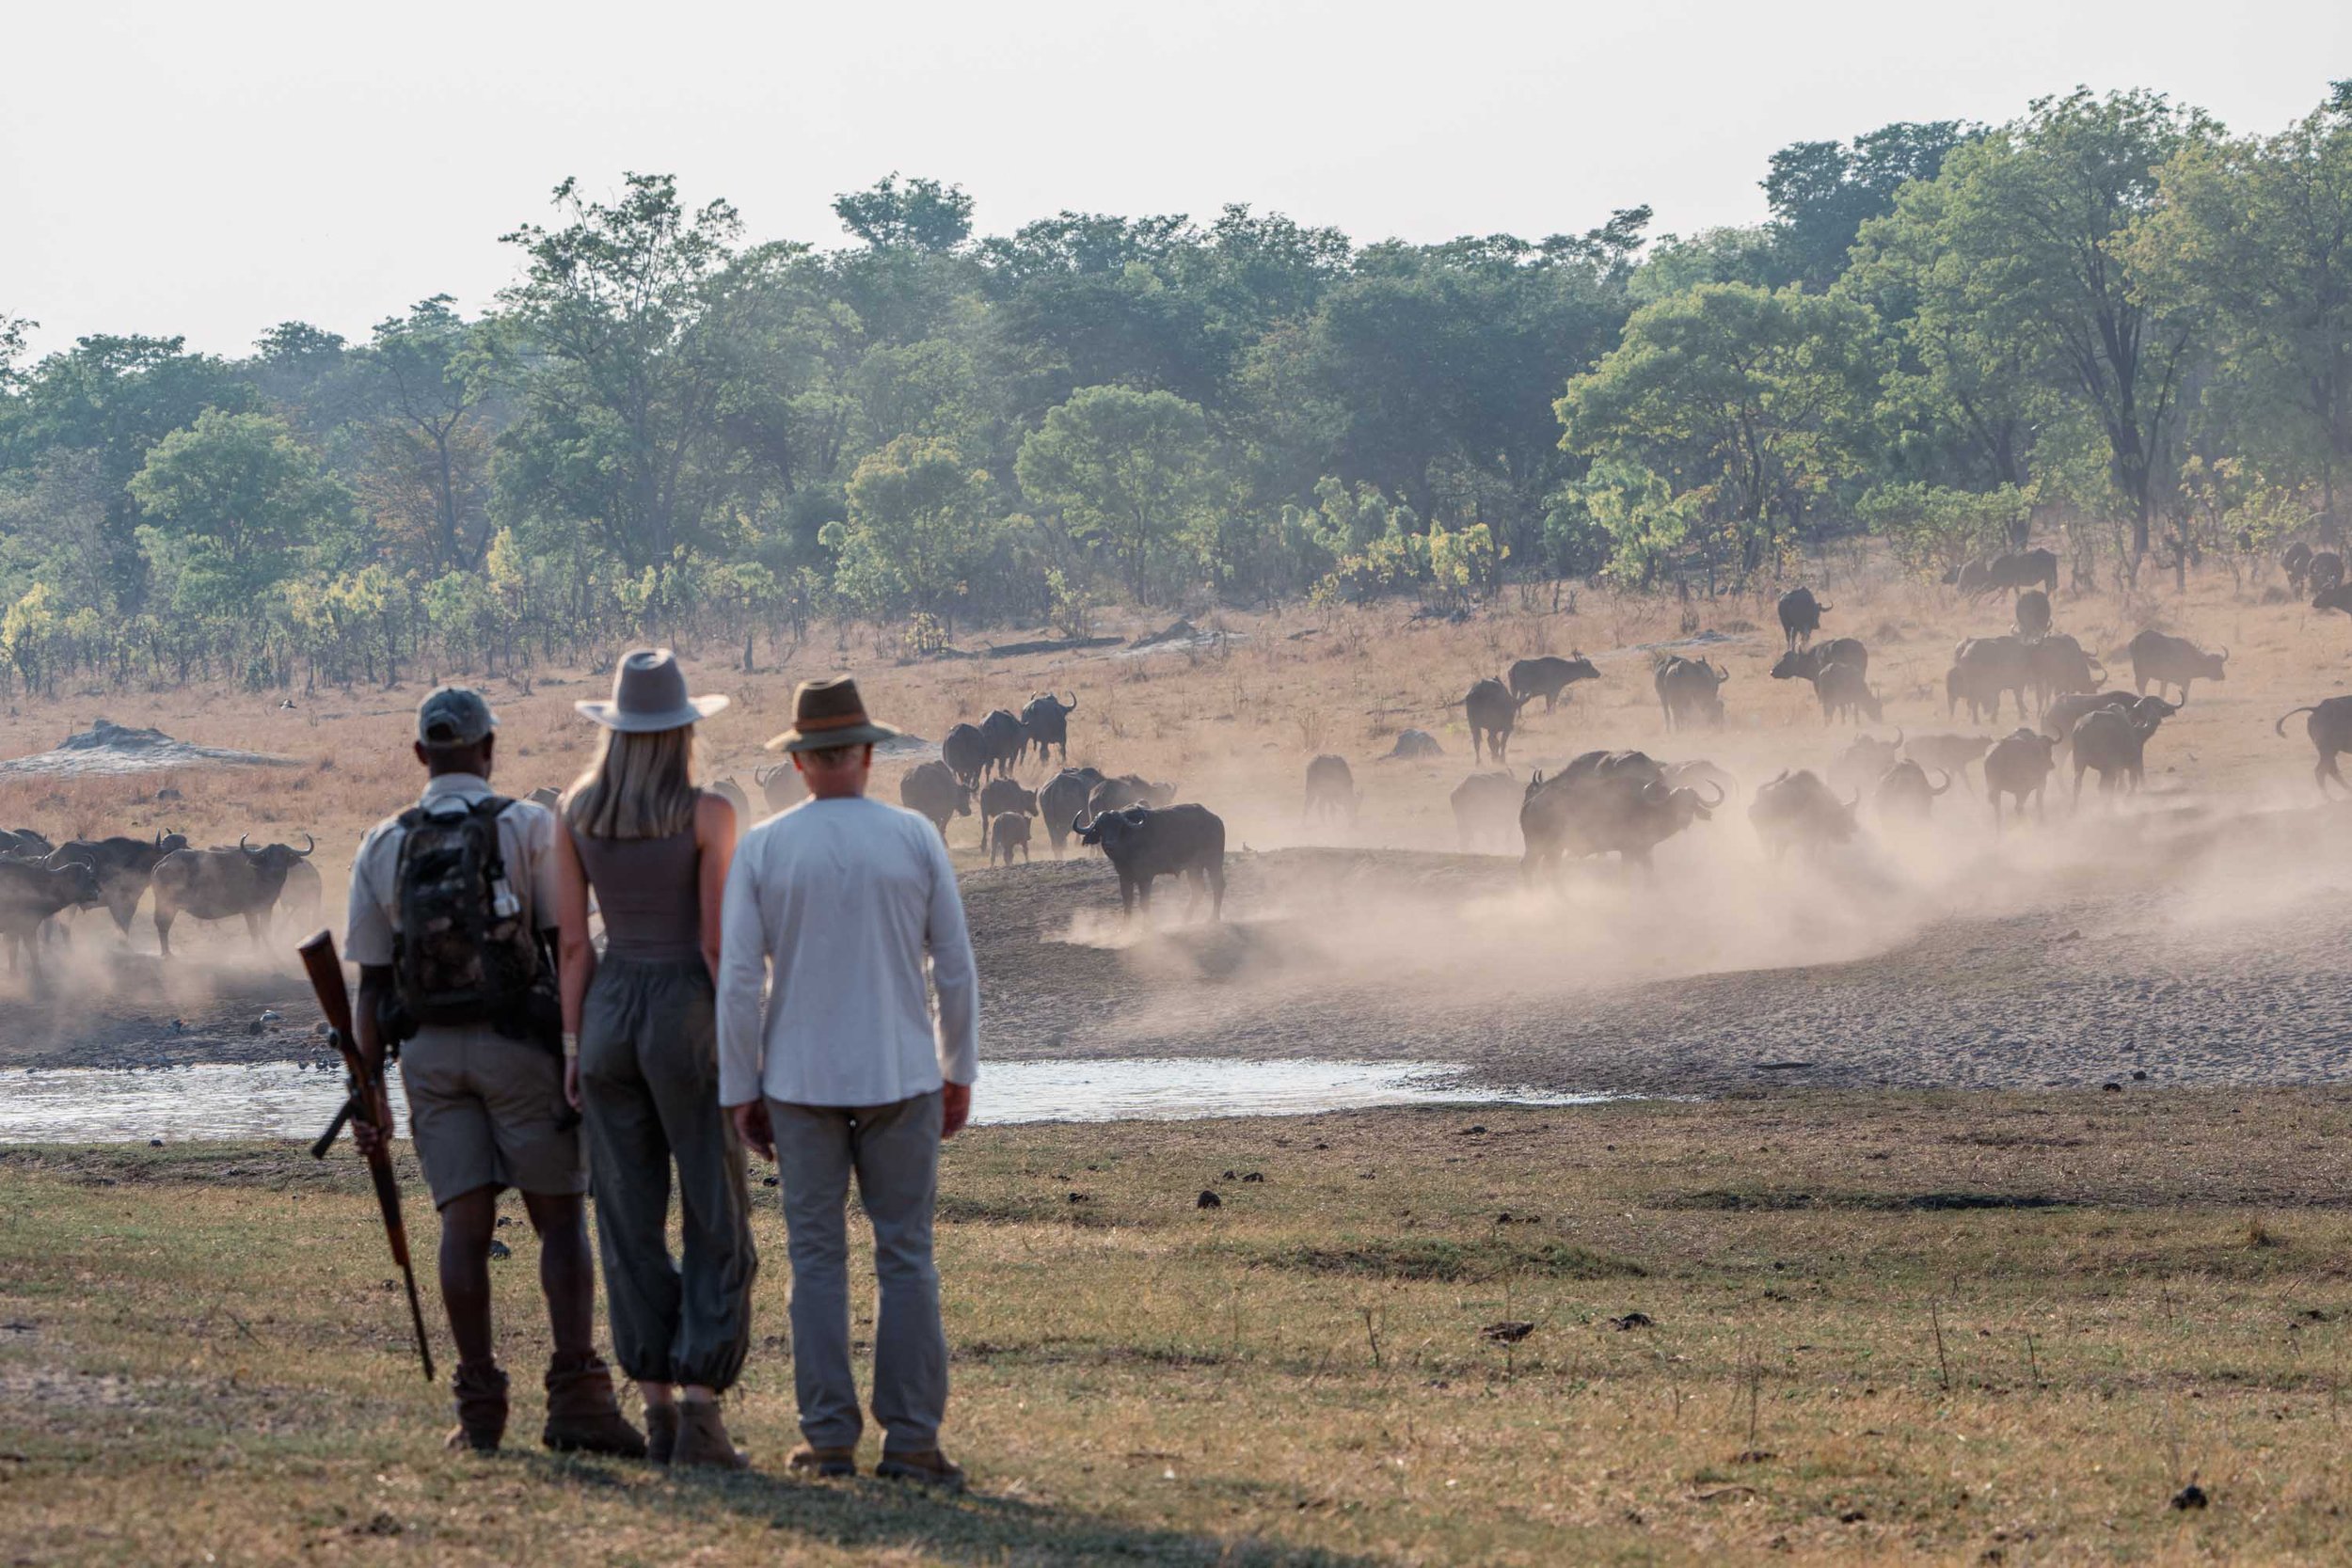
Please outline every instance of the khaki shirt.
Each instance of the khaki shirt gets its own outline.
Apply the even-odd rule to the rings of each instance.
[[[352,868],[343,957],[360,966],[388,966],[393,963],[397,911],[397,867],[405,831],[396,816],[378,824],[363,838]],[[526,906],[533,930],[555,927],[558,909],[553,842],[556,821],[548,808],[519,799],[499,816],[498,832],[510,886]],[[497,793],[485,779],[467,774],[444,774],[429,780],[421,799],[426,803],[449,796],[475,801]]]

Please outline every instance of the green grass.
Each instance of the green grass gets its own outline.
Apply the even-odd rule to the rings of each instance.
[[[527,1232],[499,1270],[501,1339],[518,1394],[509,1452],[489,1462],[443,1453],[444,1398],[419,1378],[358,1163],[346,1150],[322,1168],[287,1147],[0,1151],[0,1562],[1217,1562],[1696,1561],[1705,1559],[1979,1561],[2342,1560],[2351,1548],[2341,1390],[2352,1299],[2352,1104],[2307,1093],[1820,1097],[1543,1111],[1416,1111],[1187,1125],[978,1129],[950,1148],[940,1245],[957,1385],[947,1440],[977,1483],[963,1500],[781,1476],[793,1433],[781,1221],[763,1200],[755,1350],[733,1418],[760,1468],[743,1479],[675,1478],[638,1465],[553,1459],[534,1448],[544,1339]],[[2169,1506],[2192,1477],[2213,1499],[2202,1512]],[[1501,1321],[1535,1325],[1516,1346],[1481,1333]],[[412,1179],[411,1225],[431,1232]]]

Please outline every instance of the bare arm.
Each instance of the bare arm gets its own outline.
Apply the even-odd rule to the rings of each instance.
[[[578,1036],[584,1012],[584,1000],[596,967],[596,957],[589,930],[588,911],[590,886],[568,824],[559,821],[553,837],[562,1027],[567,1035]]]
[[[702,953],[715,987],[719,977],[722,954],[724,895],[736,843],[737,824],[733,805],[717,793],[706,792],[699,799],[695,817],[696,843],[699,853],[698,897]]]

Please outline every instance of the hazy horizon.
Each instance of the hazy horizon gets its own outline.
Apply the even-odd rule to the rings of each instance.
[[[18,18],[20,76],[0,103],[0,197],[17,221],[0,262],[0,313],[35,317],[41,353],[94,332],[183,335],[199,350],[239,355],[270,325],[298,318],[359,340],[373,323],[437,292],[478,313],[516,269],[498,235],[546,214],[548,189],[568,174],[600,193],[628,169],[676,173],[687,199],[730,198],[755,237],[845,244],[829,202],[896,170],[963,184],[988,234],[1065,209],[1211,217],[1228,201],[1342,229],[1358,241],[1584,230],[1623,206],[1651,204],[1654,234],[1758,221],[1769,153],[1795,140],[1844,139],[1895,119],[2008,119],[2047,92],[2147,87],[2205,108],[2236,132],[2273,132],[2318,103],[2331,77],[2352,75],[2352,8],[2311,0],[2257,0],[2218,30],[2212,8],[2162,0],[2106,18],[2010,0],[1934,16],[1826,0],[1775,12],[1719,4],[1663,4],[1641,12],[1462,4],[1431,34],[1422,8],[1296,4],[1269,9],[1210,0],[1179,13],[1134,15],[1053,3],[1010,17],[930,5],[792,14],[695,3],[666,8],[653,35],[638,11],[586,4],[555,15],[407,7],[389,32],[354,13],[246,3],[195,12],[142,5]]]

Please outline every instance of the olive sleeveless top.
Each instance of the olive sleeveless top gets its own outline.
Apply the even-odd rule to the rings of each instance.
[[[680,961],[701,958],[700,854],[691,822],[685,831],[658,839],[602,839],[573,832],[573,840],[605,924],[607,957],[640,961]]]

